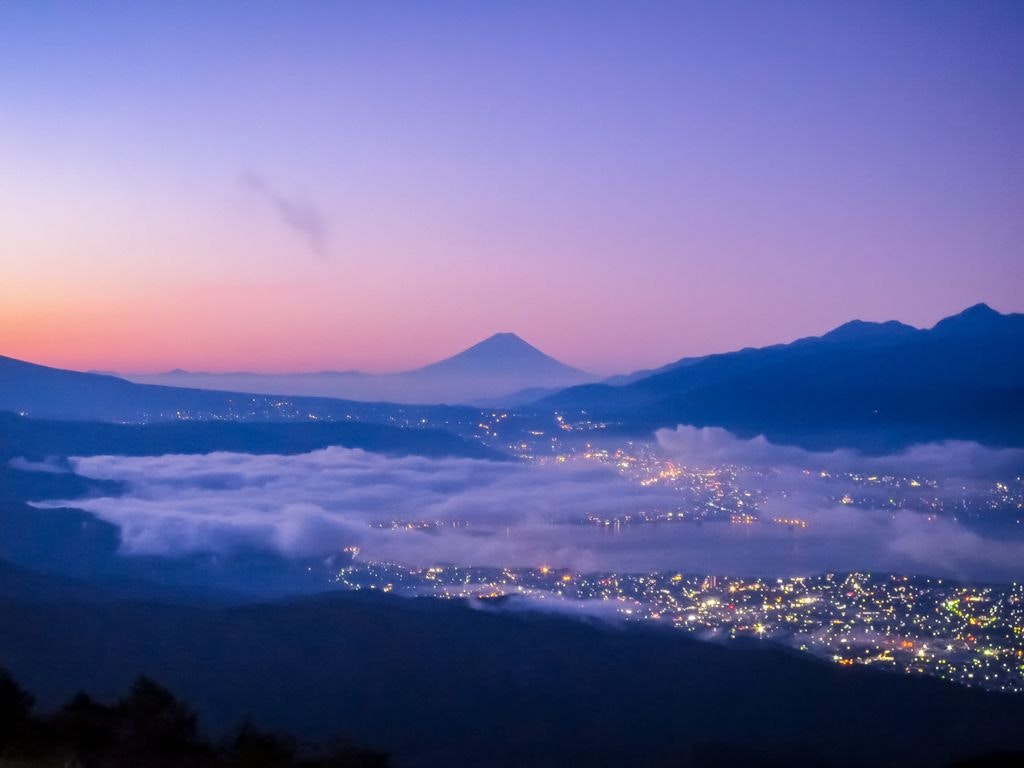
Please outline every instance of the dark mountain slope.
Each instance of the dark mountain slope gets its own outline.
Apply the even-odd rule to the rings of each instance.
[[[938,766],[967,755],[1024,747],[1024,699],[960,688],[938,681],[844,669],[764,646],[706,644],[667,630],[623,629],[534,614],[475,609],[445,601],[341,593],[304,600],[233,608],[202,608],[149,603],[53,604],[0,601],[0,660],[49,707],[58,704],[80,687],[111,699],[140,672],[158,678],[196,706],[204,721],[223,730],[249,713],[258,725],[282,728],[317,741],[341,735],[392,752],[404,766],[635,765],[688,765],[696,754],[744,755],[746,765],[769,756],[783,764]]]
[[[959,438],[999,444],[1024,444],[1024,315],[1002,315],[980,304],[923,332],[897,323],[849,323],[819,338],[802,339],[792,343],[713,356],[619,387],[601,385],[573,388],[540,402],[537,407],[571,412],[583,410],[595,418],[613,421],[626,430],[641,431],[679,424],[722,426],[743,435],[762,433],[779,442],[794,442],[820,447],[846,444],[866,448],[885,448],[914,441]]]
[[[0,411],[0,460],[12,456],[48,457],[53,456],[113,454],[122,455],[158,455],[168,453],[207,453],[215,451],[231,451],[261,454],[298,454],[334,445],[396,455],[453,456],[496,459],[504,458],[501,454],[442,430],[402,428],[370,423],[305,421],[294,422],[183,421],[136,425],[80,421],[54,421],[31,419]]]
[[[419,425],[424,418],[434,424],[460,419],[475,424],[479,419],[476,409],[447,406],[399,406],[385,402],[357,402],[333,398],[259,394],[134,383],[114,376],[57,369],[0,356],[0,411],[8,411],[44,419],[74,419],[138,423],[185,420],[280,421],[307,421],[311,419],[358,420],[362,421]]]
[[[325,415],[334,414],[342,417],[356,405],[337,400],[299,399],[284,403],[272,396],[208,391],[175,387],[136,384],[114,376],[57,369],[0,356],[0,410],[17,412],[40,418],[61,418],[140,422],[184,418],[253,418],[270,419],[291,418],[309,411]]]

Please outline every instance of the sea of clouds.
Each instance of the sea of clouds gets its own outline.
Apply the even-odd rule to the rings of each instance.
[[[294,456],[223,453],[145,457],[102,456],[71,458],[70,467],[82,476],[121,482],[124,494],[36,503],[39,508],[75,506],[119,526],[124,554],[175,555],[272,550],[293,557],[323,557],[357,545],[364,559],[424,566],[435,564],[568,567],[580,570],[650,571],[670,569],[704,573],[791,575],[829,570],[880,570],[999,580],[1024,577],[1024,544],[1019,537],[985,534],[948,518],[854,508],[830,502],[818,474],[820,470],[896,471],[911,474],[972,478],[1022,472],[1024,451],[991,449],[965,442],[920,446],[892,456],[865,457],[850,451],[819,453],[772,445],[762,438],[744,441],[720,429],[681,427],[656,433],[660,453],[688,466],[740,465],[772,468],[770,481],[786,493],[773,495],[761,515],[803,518],[809,527],[792,529],[777,525],[736,526],[721,522],[632,525],[616,530],[567,522],[584,514],[617,515],[641,509],[670,508],[679,501],[678,491],[662,486],[642,488],[610,467],[581,462],[549,465],[456,458],[394,457],[337,447]],[[444,525],[425,530],[378,528],[371,523],[390,521],[441,521]]]

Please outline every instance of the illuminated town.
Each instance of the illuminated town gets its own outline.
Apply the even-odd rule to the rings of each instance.
[[[844,666],[860,665],[910,674],[929,675],[960,684],[1013,693],[1024,693],[1024,584],[977,584],[924,576],[865,573],[827,573],[803,577],[751,578],[672,572],[627,573],[581,572],[557,567],[521,568],[438,566],[419,568],[360,560],[352,546],[350,563],[332,577],[338,587],[481,601],[516,602],[669,626],[707,640],[761,640],[782,644]],[[408,428],[440,427],[531,464],[543,466],[604,465],[643,489],[667,491],[649,505],[598,514],[583,510],[567,511],[562,523],[607,527],[698,523],[710,521],[804,529],[813,524],[798,514],[763,514],[766,500],[786,501],[795,481],[813,483],[825,506],[912,512],[972,524],[1024,527],[1024,477],[1020,474],[992,480],[978,481],[811,466],[785,469],[722,464],[711,467],[688,467],[668,455],[656,442],[611,438],[604,423],[558,415],[528,418],[499,411],[346,404],[311,413],[297,408],[289,401],[252,397],[248,410],[274,410],[278,419],[370,420]],[[470,526],[463,520],[378,519],[370,524],[375,529],[434,533]]]
[[[550,438],[550,444],[544,442],[545,433],[535,432],[533,444],[523,441],[511,447],[522,459],[545,464],[600,463],[611,467],[644,488],[669,487],[679,492],[679,504],[672,510],[630,512],[613,519],[588,518],[595,524],[615,524],[680,520],[723,519],[742,524],[758,521],[806,528],[806,521],[788,515],[760,518],[756,510],[771,496],[785,500],[794,483],[791,477],[786,483],[768,482],[783,475],[778,467],[767,468],[725,464],[709,467],[687,467],[669,456],[653,442],[632,440],[601,444],[587,440]],[[795,481],[813,481],[824,493],[823,501],[840,505],[894,512],[904,510],[949,518],[958,521],[984,521],[988,523],[1024,526],[1024,475],[1018,473],[999,479],[980,481],[864,471],[809,466],[797,469]],[[578,433],[605,427],[588,421],[571,424],[556,415],[558,429]]]
[[[427,569],[361,561],[352,547],[353,561],[333,577],[338,585],[349,588],[506,603],[510,601],[670,626],[707,640],[755,639],[780,643],[844,666],[860,665],[912,674],[930,675],[956,683],[1012,693],[1024,693],[1024,585],[963,583],[935,577],[865,573],[827,573],[805,577],[751,578],[672,572],[627,573],[583,572],[550,566],[535,568],[460,567],[442,564]],[[564,523],[613,527],[720,520],[736,525],[778,525],[804,530],[810,524],[795,514],[763,516],[759,508],[771,497],[786,498],[788,491],[765,481],[778,471],[728,465],[711,468],[690,468],[665,457],[654,443],[629,441],[610,448],[562,437],[559,433],[598,430],[602,425],[570,424],[558,418],[553,433],[535,430],[511,446],[522,461],[565,466],[580,462],[606,464],[643,488],[668,487],[677,493],[678,502],[667,508],[628,509],[616,514],[569,513]],[[1018,527],[1024,517],[1024,478],[1018,475],[991,482],[944,482],[933,477],[804,468],[793,471],[822,491],[827,504],[896,512],[902,510],[968,522],[986,521]],[[435,531],[467,525],[466,521],[381,520],[372,525],[379,528]],[[492,436],[504,419],[500,413],[478,427]]]
[[[402,594],[497,602],[526,601],[539,608],[578,610],[629,621],[665,624],[706,639],[734,640],[745,638],[778,642],[844,666],[863,665],[911,674],[930,675],[961,684],[1014,693],[1024,693],[1024,585],[968,585],[938,578],[852,573],[778,579],[749,579],[675,573],[624,574],[584,573],[554,568],[472,568],[443,566],[421,569],[388,564],[354,562],[336,573],[335,583],[350,589],[375,589]]]

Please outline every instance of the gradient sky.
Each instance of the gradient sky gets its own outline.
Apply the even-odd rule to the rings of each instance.
[[[66,367],[146,372],[178,367],[207,370],[401,369],[433,361],[497,331],[512,330],[567,363],[602,372],[624,371],[697,354],[814,335],[854,317],[928,324],[981,300],[1003,311],[1024,311],[1024,2],[480,3],[60,3],[11,0],[0,5],[0,354]]]

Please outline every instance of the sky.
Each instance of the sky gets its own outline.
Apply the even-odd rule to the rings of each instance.
[[[1024,5],[1017,2],[499,3],[69,3],[17,1],[0,3],[0,354],[69,368],[149,372],[178,367],[214,371],[403,370],[447,356],[497,331],[512,331],[567,363],[599,373],[630,371],[680,358],[820,333],[855,317],[927,325],[982,300],[1002,311],[1024,311]]]

